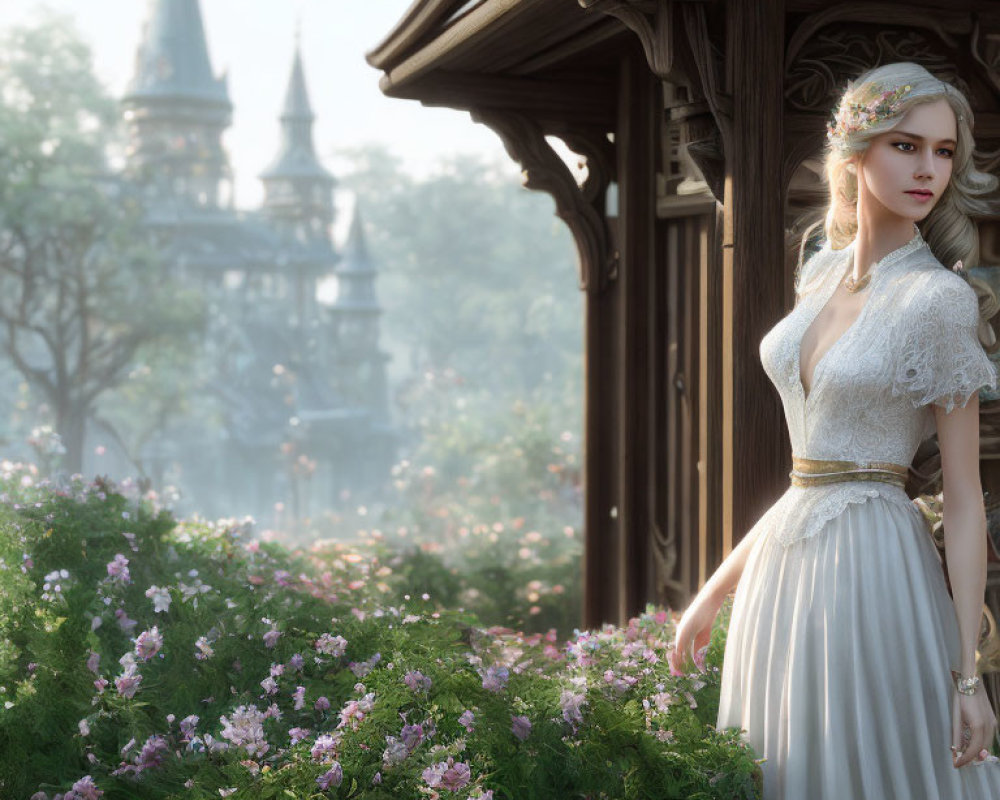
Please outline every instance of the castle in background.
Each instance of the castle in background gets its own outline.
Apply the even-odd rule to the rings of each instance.
[[[261,209],[249,212],[234,209],[231,166],[221,140],[233,117],[226,79],[214,76],[198,0],[152,0],[131,83],[122,101],[129,137],[124,178],[144,196],[149,224],[165,248],[166,262],[185,285],[199,288],[212,303],[205,347],[212,361],[210,390],[221,411],[221,422],[186,417],[172,422],[138,455],[156,486],[175,485],[182,491],[179,513],[197,511],[207,517],[252,514],[262,527],[279,526],[326,509],[377,501],[388,482],[398,438],[388,416],[387,355],[379,349],[379,307],[374,289],[375,272],[367,254],[360,217],[356,208],[347,242],[338,254],[332,238],[334,179],[318,160],[313,141],[313,116],[298,43],[280,121],[283,142],[275,159],[260,176],[266,193]],[[108,441],[92,426],[87,447],[88,471],[134,473],[135,467],[119,451],[94,459],[94,443]],[[334,284],[334,300],[321,298],[320,285]]]

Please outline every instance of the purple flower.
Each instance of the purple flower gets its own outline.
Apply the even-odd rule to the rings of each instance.
[[[318,736],[311,750],[311,756],[315,760],[335,759],[342,734],[338,732],[333,734],[325,734]]]
[[[273,648],[282,634],[276,628],[264,633],[262,638],[267,648]]]
[[[294,702],[293,710],[300,710],[304,707],[305,701],[304,697],[305,693],[305,686],[297,686],[293,694]]]
[[[160,766],[166,758],[169,752],[169,747],[163,736],[154,735],[149,737],[136,757],[136,765],[141,769],[147,769]]]
[[[273,677],[269,676],[259,683],[268,695],[275,694],[278,690],[278,686]]]
[[[482,685],[484,689],[497,693],[503,690],[506,686],[509,676],[509,670],[505,667],[490,666],[483,675]]]
[[[467,710],[459,717],[458,722],[465,728],[467,732],[472,733],[474,726],[474,715],[471,710]]]
[[[98,789],[91,776],[88,775],[83,778],[75,782],[70,793],[66,793],[68,798],[71,794],[77,800],[98,800],[104,792]]]
[[[289,735],[291,740],[291,744],[294,745],[308,737],[311,732],[310,729],[298,727],[294,727],[289,730]]]
[[[428,786],[435,789],[439,787],[455,792],[469,784],[471,777],[471,770],[468,764],[461,762],[455,763],[453,757],[449,757],[447,761],[439,762],[424,770],[422,776]]]
[[[530,734],[533,726],[527,716],[516,716],[512,715],[512,732],[519,740],[523,741],[527,739]]]
[[[325,773],[317,778],[316,782],[321,789],[325,790],[332,786],[338,786],[342,783],[343,777],[342,767],[338,762],[334,761],[333,766]]]
[[[189,715],[180,721],[180,728],[182,735],[186,738],[190,738],[199,721],[199,717],[196,715]]]
[[[162,635],[159,633],[157,625],[142,633],[136,638],[135,649],[136,654],[145,661],[147,661],[157,654],[162,646],[163,642]]]
[[[107,563],[107,571],[108,577],[112,580],[117,581],[123,584],[127,584],[131,582],[128,566],[129,561],[122,553],[118,553],[111,562]]]
[[[575,727],[579,723],[583,722],[582,714],[579,707],[586,702],[584,693],[575,693],[569,690],[564,690],[561,695],[560,702],[565,720]]]
[[[290,658],[289,663],[289,667],[296,671],[300,671],[304,665],[304,659],[302,655],[297,653]]]
[[[424,731],[422,725],[417,724],[413,725],[407,725],[403,727],[400,736],[408,751],[412,752],[420,743],[424,737]]]
[[[424,675],[419,671],[408,671],[403,678],[404,683],[413,691],[429,691],[432,685],[432,680],[428,677]]]
[[[94,685],[96,690],[98,694],[103,694],[104,690],[108,684],[107,680],[103,678],[98,678],[100,679],[94,681]]]
[[[314,709],[321,711],[325,711],[330,709],[331,705],[329,701],[325,696],[320,696],[317,700],[314,705]]]

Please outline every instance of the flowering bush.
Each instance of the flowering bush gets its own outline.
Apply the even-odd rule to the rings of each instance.
[[[471,613],[438,610],[429,598],[395,594],[392,570],[368,552],[293,551],[251,539],[247,523],[177,521],[129,483],[115,488],[105,480],[57,487],[36,483],[29,470],[5,463],[0,474],[0,796],[14,798],[295,798],[336,797],[397,798],[759,798],[760,767],[736,730],[715,731],[720,661],[724,645],[725,608],[700,671],[672,676],[665,661],[674,623],[667,612],[650,609],[624,627],[577,633],[560,643],[554,632],[526,634],[501,627],[484,628]]]

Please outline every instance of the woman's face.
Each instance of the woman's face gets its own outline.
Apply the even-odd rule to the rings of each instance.
[[[954,113],[945,99],[913,106],[900,120],[895,128],[872,139],[867,151],[862,154],[858,169],[859,211],[863,208],[876,218],[897,217],[916,222],[925,218],[937,203],[950,182],[957,137],[957,125]],[[923,190],[923,195],[913,190]]]

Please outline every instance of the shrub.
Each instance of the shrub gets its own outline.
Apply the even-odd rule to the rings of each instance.
[[[5,504],[0,517],[0,795],[5,797],[202,798],[426,797],[469,798],[759,798],[760,767],[736,730],[715,731],[725,609],[706,655],[704,672],[672,676],[665,660],[674,620],[653,608],[623,627],[576,633],[569,640],[481,625],[472,614],[438,609],[415,594],[392,603],[394,574],[377,555],[330,542],[313,552],[253,541],[247,524],[235,520],[178,522],[129,483],[115,488],[107,480],[56,487],[36,483],[30,470],[6,464],[0,479]]]

